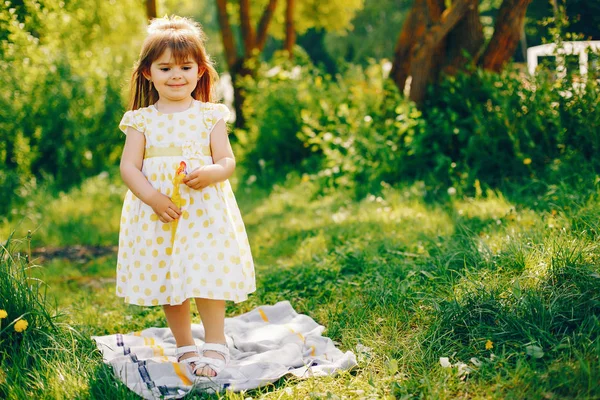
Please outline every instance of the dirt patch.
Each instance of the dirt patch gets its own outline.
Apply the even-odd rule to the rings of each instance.
[[[44,247],[32,249],[32,258],[37,263],[43,263],[56,258],[66,259],[73,262],[84,263],[96,258],[108,255],[117,254],[118,246],[97,246],[75,245],[74,246],[56,247]]]

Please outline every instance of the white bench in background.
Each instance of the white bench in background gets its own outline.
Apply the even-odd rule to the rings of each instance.
[[[600,52],[600,41],[575,41],[573,42],[563,42],[561,47],[557,47],[556,43],[552,43],[531,47],[527,49],[527,58],[528,70],[531,75],[535,74],[538,63],[538,57],[543,56],[552,56],[556,57],[556,65],[557,77],[561,79],[566,77],[567,71],[565,60],[566,55],[579,55],[579,71],[581,76],[584,80],[588,73],[588,63],[589,65],[588,48],[593,52]]]

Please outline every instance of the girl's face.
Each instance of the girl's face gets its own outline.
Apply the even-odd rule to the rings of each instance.
[[[172,54],[171,50],[167,48],[160,57],[157,58],[151,65],[149,76],[146,77],[151,79],[154,86],[158,92],[160,99],[174,102],[181,101],[187,101],[197,85],[198,80],[203,71],[199,71],[199,67],[195,59],[189,58],[181,64],[177,64]]]

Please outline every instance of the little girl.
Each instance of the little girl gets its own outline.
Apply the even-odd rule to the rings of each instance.
[[[217,74],[204,47],[204,36],[198,24],[186,18],[167,17],[151,21],[132,80],[130,110],[126,112],[119,126],[126,136],[120,167],[122,177],[129,189],[125,198],[121,218],[117,271],[117,295],[125,298],[125,302],[145,306],[162,305],[170,328],[176,341],[178,361],[187,363],[198,376],[216,376],[229,362],[229,352],[224,334],[225,300],[241,302],[255,289],[254,267],[246,232],[228,179],[235,170],[235,159],[229,142],[225,123],[230,115],[226,106],[210,102]],[[190,301],[194,298],[205,330],[205,344],[200,350],[195,346],[191,331]]]

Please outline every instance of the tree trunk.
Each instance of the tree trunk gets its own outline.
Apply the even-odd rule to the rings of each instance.
[[[243,107],[245,100],[245,94],[240,84],[241,81],[245,76],[252,75],[253,71],[252,71],[246,67],[246,58],[238,58],[238,59],[234,66],[229,70],[231,77],[232,85],[234,89],[234,104],[233,104],[236,116],[235,125],[236,128],[244,128],[246,124],[246,118],[243,111]]]
[[[409,73],[411,62],[413,47],[422,37],[426,29],[426,5],[425,0],[415,0],[415,1],[404,23],[396,44],[395,52],[390,76],[402,93],[404,90]]]
[[[499,72],[505,64],[512,56],[520,39],[521,30],[523,29],[526,11],[531,0],[504,0],[498,13],[494,29],[494,33],[486,50],[483,56],[482,63],[483,68],[492,71]]]
[[[296,34],[294,24],[294,18],[295,0],[287,0],[287,4],[285,16],[285,20],[286,34],[285,39],[284,48],[288,53],[291,60],[293,57],[293,48],[295,44],[296,38]]]
[[[411,73],[412,79],[409,99],[420,105],[425,97],[427,85],[430,81],[432,74],[432,68],[435,69],[436,63],[435,52],[448,33],[453,29],[469,10],[476,6],[476,0],[456,0],[449,9],[446,9],[441,16],[438,23],[433,26],[426,32],[421,41],[416,45],[411,62]]]
[[[146,3],[146,12],[148,20],[152,20],[152,19],[157,17],[156,1],[154,0],[146,0],[145,5]]]
[[[240,14],[240,20],[241,34],[244,44],[245,51],[244,53],[244,57],[247,58],[251,57],[253,50],[255,46],[255,33],[250,20],[249,0],[240,0],[239,8]]]
[[[216,0],[218,19],[221,30],[225,56],[229,71],[231,71],[236,62],[238,57],[231,27],[227,10],[227,0]]]
[[[470,60],[474,64],[476,64],[481,52],[484,41],[483,28],[480,19],[478,8],[478,0],[476,0],[474,7],[468,10],[465,16],[448,35],[447,41],[448,61],[444,69],[446,73],[454,74],[459,70],[464,68]],[[469,53],[466,57],[464,53]]]
[[[240,24],[244,45],[244,52],[241,57],[237,53],[235,42],[227,12],[227,0],[216,0],[217,9],[224,49],[234,91],[234,105],[236,116],[235,126],[238,128],[244,128],[246,119],[243,113],[243,106],[245,98],[243,91],[240,86],[241,78],[250,75],[254,75],[254,71],[250,70],[247,66],[247,61],[252,57],[257,55],[255,51],[258,50],[258,54],[263,51],[269,25],[274,13],[277,4],[277,0],[270,0],[261,17],[258,27],[258,33],[256,33],[252,25],[250,18],[249,0],[240,0]]]
[[[276,8],[277,0],[270,0],[263,13],[259,22],[258,27],[258,34],[256,43],[256,47],[258,48],[259,52],[262,52],[264,48],[266,42],[268,29]]]
[[[408,75],[412,77],[409,98],[420,105],[424,99],[428,84],[438,77],[440,64],[446,59],[445,72],[454,73],[465,66],[470,58],[474,65],[481,64],[484,68],[498,72],[513,54],[522,34],[526,10],[532,0],[503,0],[496,20],[494,35],[482,56],[482,48],[484,40],[482,26],[478,10],[479,0],[453,0],[451,7],[442,12],[446,0],[415,0],[397,40],[390,78],[394,80],[399,89],[403,92]]]
[[[429,82],[434,82],[442,69],[442,66],[446,57],[446,37],[443,37],[435,47],[431,55],[431,66],[427,80]],[[429,26],[434,26],[440,23],[441,17],[445,9],[445,0],[427,0],[427,9],[429,17]]]

